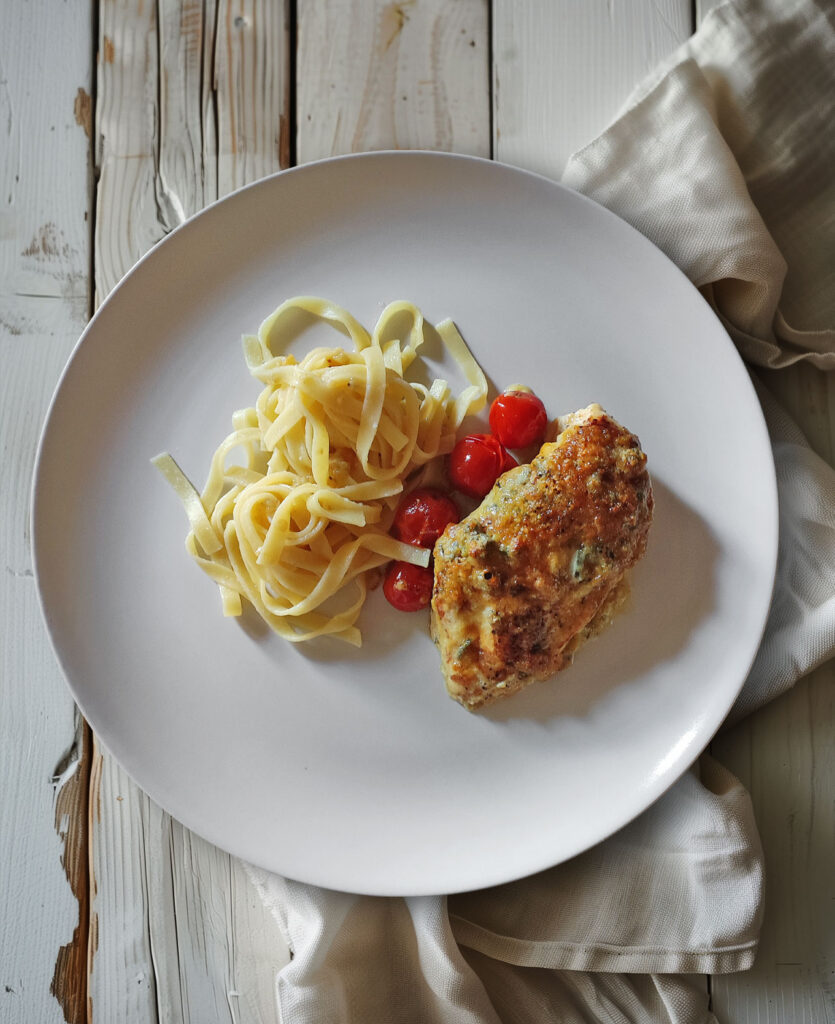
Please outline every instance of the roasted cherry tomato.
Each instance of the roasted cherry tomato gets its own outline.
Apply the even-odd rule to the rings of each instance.
[[[450,480],[457,489],[473,497],[482,498],[489,492],[498,477],[505,471],[516,463],[496,438],[489,434],[475,434],[466,436],[456,444],[450,456],[449,469]]]
[[[396,512],[391,531],[394,537],[406,543],[431,549],[448,524],[458,522],[460,518],[459,510],[453,499],[435,487],[417,488],[403,498]]]
[[[491,406],[489,417],[491,430],[503,445],[510,448],[521,448],[543,441],[547,427],[547,414],[543,403],[532,391],[512,388],[495,398]]]
[[[389,603],[399,610],[406,612],[417,611],[428,606],[432,594],[434,575],[432,569],[401,561],[395,561],[389,565],[383,585],[383,592]]]

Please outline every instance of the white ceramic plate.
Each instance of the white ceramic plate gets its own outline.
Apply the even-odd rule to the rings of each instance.
[[[770,448],[759,407],[743,365],[713,313],[679,271],[641,235],[591,202],[538,176],[473,158],[391,152],[323,162],[265,180],[220,202],[172,234],[133,269],[95,316],[72,356],[53,401],[39,452],[33,514],[36,573],[51,640],[75,696],[94,729],[135,780],[168,811],[209,840],[263,867],[327,887],[378,894],[452,892],[499,883],[548,867],[593,845],[639,814],[692,763],[725,716],[751,664],[767,613],[776,559],[776,492]],[[425,615],[396,614],[377,591],[361,615],[365,644],[359,652],[331,640],[300,647],[221,615],[216,587],[186,557],[183,508],[148,459],[169,449],[199,487],[233,410],[253,403],[259,387],[246,370],[239,341],[284,299],[298,293],[328,296],[370,326],[388,300],[407,297],[435,321],[452,316],[495,385],[529,382],[555,415],[596,401],[640,436],[654,480],[656,513],[647,556],[634,573],[632,604],[609,631],[582,650],[573,668],[485,713],[469,714],[446,696]]]

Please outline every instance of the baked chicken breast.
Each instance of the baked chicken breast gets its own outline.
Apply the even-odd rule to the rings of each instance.
[[[504,473],[474,513],[447,529],[435,545],[431,632],[440,652],[443,672],[450,695],[470,710],[552,676],[567,666],[580,643],[599,630],[624,595],[624,574],[644,554],[653,506],[651,485],[639,440],[596,404],[559,419],[556,441],[545,444],[531,463]]]

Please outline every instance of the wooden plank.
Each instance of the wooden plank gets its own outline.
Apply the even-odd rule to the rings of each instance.
[[[156,84],[160,49],[156,5],[128,0],[102,0],[99,6],[98,70],[96,104],[96,147],[99,169],[96,228],[94,244],[96,299],[101,302],[133,263],[166,233],[165,215],[171,216],[171,202],[157,202],[155,174],[157,122],[161,122]],[[92,875],[91,928],[89,994],[93,1020],[156,1021],[157,996],[147,904],[166,895],[148,892],[144,815],[146,801],[114,760],[96,744],[90,805]]]
[[[712,752],[740,778],[751,793],[764,848],[766,864],[766,907],[759,952],[753,968],[742,974],[712,978],[713,1010],[723,1023],[764,1022],[771,1024],[816,1024],[835,1020],[835,987],[832,982],[835,935],[832,815],[835,798],[835,753],[832,746],[835,682],[835,663],[823,666],[789,692],[714,741]]]
[[[214,80],[217,134],[217,187],[219,196],[288,166],[290,162],[290,105],[289,0],[274,2],[267,0],[219,0],[216,18]]]
[[[300,0],[298,7],[298,163],[346,153],[380,149],[421,148],[490,156],[489,60],[488,3],[483,0],[413,0],[400,3],[377,0]]]
[[[168,0],[151,6],[142,0],[102,0],[100,11],[98,134],[101,166],[96,241],[97,287],[101,298],[150,245],[218,195],[257,176],[279,169],[283,142],[280,125],[287,125],[287,33],[282,6],[269,3],[238,4]],[[271,1021],[276,1012],[272,982],[260,971],[269,963],[273,973],[289,958],[286,944],[269,912],[261,906],[240,863],[188,831],[153,804],[106,751],[97,749],[91,795],[95,896],[93,904],[90,991],[94,1021]]]
[[[572,0],[553,0],[549,3],[520,4],[515,0],[493,0],[494,103],[494,154],[496,159],[558,178],[569,155],[591,140],[611,121],[637,82],[688,37],[692,30],[691,0],[619,0],[618,4],[600,0],[577,3]]]
[[[88,314],[91,48],[85,7],[16,4],[5,10],[0,45],[0,363],[0,433],[4,454],[3,486],[0,490],[0,628],[2,656],[0,695],[0,886],[4,911],[0,918],[0,1021],[79,1021],[84,1019],[87,897],[86,812],[89,738],[49,647],[35,593],[29,537],[29,498],[36,445],[51,392]],[[49,75],[32,74],[34,52],[39,66],[49,68]],[[55,188],[55,167],[61,167],[61,188]]]
[[[92,1021],[152,1022],[157,1020],[157,988],[152,941],[148,921],[150,913],[149,904],[166,898],[165,892],[150,892],[148,884],[148,862],[152,854],[146,836],[147,798],[137,790],[114,760],[96,744],[90,791],[91,882],[91,916],[88,989]]]
[[[203,88],[207,62],[211,60],[214,40],[207,32],[202,0],[183,0],[182,4],[160,4],[157,9],[159,42],[158,46],[159,76],[164,85],[159,91],[159,128],[153,141],[157,160],[156,183],[166,227],[169,231],[216,198],[216,175],[211,165],[214,141],[208,150],[204,143],[204,132],[214,121],[212,90]]]
[[[158,42],[155,5],[144,0],[100,0],[96,112],[96,149],[99,172],[95,248],[95,290],[97,303],[104,298],[133,264],[166,233],[169,213],[164,194],[158,195],[155,173],[156,154]]]
[[[98,761],[105,774],[95,792],[100,798],[102,817],[93,832],[98,852],[96,910],[98,950],[95,956],[91,989],[94,1021],[198,1021],[268,1022],[276,1019],[273,977],[289,958],[287,946],[275,921],[257,898],[241,863],[198,837],[167,815],[131,782],[112,757]]]

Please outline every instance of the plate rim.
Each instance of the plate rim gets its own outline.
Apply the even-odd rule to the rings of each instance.
[[[417,159],[478,165],[487,173],[508,173],[530,179],[568,194],[619,224],[654,250],[700,299],[724,336],[728,350],[746,372],[744,385],[759,415],[755,417],[758,431],[770,456],[767,461],[768,479],[761,482],[769,494],[768,516],[769,586],[753,648],[740,679],[726,706],[706,717],[699,731],[699,747],[694,755],[692,744],[687,744],[660,776],[644,787],[640,810],[630,808],[592,844],[587,843],[570,853],[516,870],[479,877],[477,889],[514,881],[548,869],[604,841],[650,808],[676,783],[707,746],[727,716],[742,689],[760,649],[771,607],[776,583],[779,534],[779,515],[777,477],[766,419],[748,367],[713,307],[672,259],[630,223],[591,198],[540,173],[479,156],[419,149],[415,150],[382,150],[329,157],[282,170],[243,186],[205,206],[160,239],[129,268],[103,300],[72,347],[52,393],[42,422],[35,454],[29,498],[29,518],[32,566],[38,605],[52,652],[75,703],[102,743],[140,789],[186,827],[228,853],[248,861],[248,856],[225,838],[216,837],[202,823],[195,827],[186,815],[167,811],[168,800],[145,786],[116,752],[107,728],[99,729],[79,695],[59,651],[43,591],[39,558],[38,493],[44,478],[44,451],[55,408],[71,367],[87,337],[95,330],[100,317],[144,264],[154,258],[158,250],[202,217],[211,215],[217,207],[229,205],[244,193],[274,188],[277,181],[325,166],[330,167],[348,162],[409,161]],[[413,896],[437,894],[438,890],[421,884],[397,888],[350,885],[345,891],[384,896]],[[308,878],[302,881],[334,889],[333,878]],[[448,894],[472,890],[472,884],[443,889]]]

